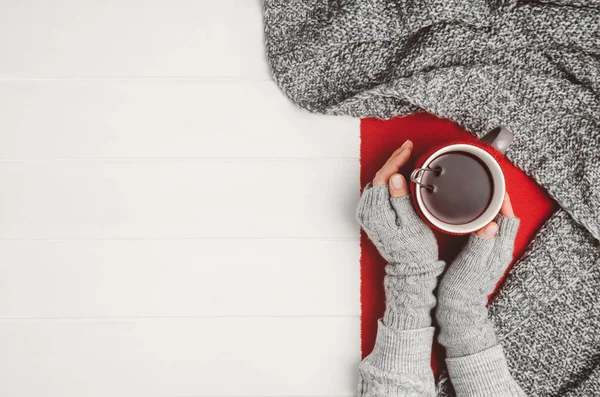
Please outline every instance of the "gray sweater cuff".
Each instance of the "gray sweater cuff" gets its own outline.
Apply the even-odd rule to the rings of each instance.
[[[500,397],[526,397],[523,391],[514,380],[509,372],[507,362],[501,346],[497,345],[481,352],[458,358],[452,358],[446,359],[450,379],[456,392],[457,397],[485,397],[489,396]]]
[[[419,374],[431,374],[431,356],[434,328],[430,327],[420,329],[399,331],[386,327],[381,320],[378,323],[378,329],[375,347],[369,358],[370,364],[386,372],[396,373]]]

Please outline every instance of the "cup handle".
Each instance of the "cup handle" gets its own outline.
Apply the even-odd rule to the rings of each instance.
[[[503,127],[497,127],[489,131],[483,138],[482,136],[481,141],[486,143],[490,145],[496,149],[503,154],[504,154],[512,142],[514,137],[512,133],[507,129]]]

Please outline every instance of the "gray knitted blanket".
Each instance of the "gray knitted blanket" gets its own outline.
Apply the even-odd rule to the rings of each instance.
[[[298,105],[313,112],[369,117],[388,118],[424,110],[456,122],[478,136],[500,124],[515,133],[515,141],[506,156],[543,186],[562,207],[539,233],[526,255],[514,268],[492,304],[491,313],[515,378],[529,396],[600,396],[600,178],[600,0],[510,1],[506,0],[265,0],[264,16],[267,51],[273,74],[282,91]],[[439,395],[452,395],[442,378]]]

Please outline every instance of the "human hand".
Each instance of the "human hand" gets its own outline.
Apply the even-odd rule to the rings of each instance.
[[[500,214],[497,219],[500,219],[504,217],[513,218],[518,221],[515,216],[510,197],[507,192],[505,194],[504,200],[500,210]],[[496,222],[492,221],[485,226],[479,230],[474,233],[477,235],[489,239],[494,238],[498,232],[499,228]]]
[[[438,259],[437,243],[431,230],[419,217],[415,211],[409,193],[408,185],[404,177],[397,171],[408,161],[412,153],[413,145],[411,141],[406,141],[400,148],[395,151],[375,176],[371,186],[367,186],[361,198],[357,211],[357,219],[384,258],[390,263],[424,263]]]
[[[480,230],[473,234],[459,255],[443,276],[438,288],[438,304],[436,315],[440,328],[439,340],[446,348],[448,357],[460,357],[480,352],[497,344],[497,340],[493,326],[487,317],[487,301],[496,284],[512,260],[515,239],[519,225],[519,219],[515,217],[509,195],[507,193],[496,222],[491,222]]]

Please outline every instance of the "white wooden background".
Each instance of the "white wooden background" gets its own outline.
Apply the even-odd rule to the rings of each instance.
[[[0,397],[237,396],[338,396],[354,394],[359,353],[359,230],[353,215],[358,196],[358,120],[311,115],[292,106],[271,81],[264,56],[260,0],[0,0]]]

